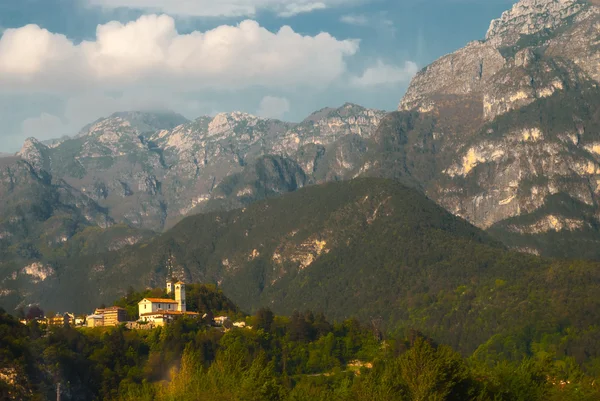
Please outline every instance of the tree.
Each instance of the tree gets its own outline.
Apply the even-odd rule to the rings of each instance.
[[[465,399],[465,395],[461,393],[468,377],[468,371],[460,355],[447,346],[434,347],[423,338],[418,336],[408,351],[400,357],[400,372],[406,383],[412,399],[416,401],[455,400]]]
[[[44,316],[44,311],[40,308],[38,306],[34,305],[35,306],[30,307],[26,314],[26,319],[29,320],[33,320],[37,318],[43,318]]]
[[[261,329],[267,332],[271,331],[272,324],[274,320],[274,315],[272,311],[268,308],[260,308],[255,315],[255,321],[256,329]]]

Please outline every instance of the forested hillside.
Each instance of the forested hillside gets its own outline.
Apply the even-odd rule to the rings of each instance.
[[[128,331],[124,327],[80,329],[54,327],[49,329],[34,322],[26,326],[0,310],[0,399],[26,401],[53,399],[60,393],[60,400],[152,401],[173,400],[194,401],[206,399],[224,401],[303,400],[416,401],[420,400],[539,401],[596,401],[600,395],[598,360],[582,367],[570,357],[559,354],[545,342],[536,343],[536,352],[530,357],[511,361],[480,351],[467,358],[415,331],[390,336],[355,320],[331,324],[320,314],[294,312],[290,317],[274,316],[270,310],[262,309],[245,320],[251,327],[227,330],[210,326],[210,321],[182,319],[166,327],[149,330]]]
[[[337,321],[355,317],[364,322],[381,321],[382,329],[390,331],[411,327],[426,332],[437,341],[448,344],[467,355],[483,345],[504,356],[532,354],[532,343],[545,339],[582,362],[600,354],[598,338],[600,271],[597,263],[581,261],[556,261],[508,251],[482,231],[451,215],[417,191],[393,181],[362,179],[306,188],[283,197],[250,205],[245,209],[194,216],[186,219],[162,236],[117,251],[65,260],[55,276],[44,281],[47,290],[35,294],[37,301],[58,310],[80,307],[85,311],[124,294],[127,287],[162,287],[167,275],[172,273],[187,281],[218,285],[242,310],[251,313],[266,305],[279,314],[290,314],[294,309],[321,311],[330,319]]]

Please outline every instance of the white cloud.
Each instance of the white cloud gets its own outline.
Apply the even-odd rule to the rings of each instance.
[[[66,126],[59,117],[44,112],[40,116],[26,119],[22,122],[21,129],[23,137],[35,137],[38,139],[42,140],[60,137],[70,132],[65,130]]]
[[[190,91],[206,88],[237,89],[250,87],[323,86],[337,79],[346,72],[346,57],[354,55],[360,46],[356,40],[338,40],[327,33],[321,33],[315,36],[302,36],[286,25],[276,32],[270,32],[251,19],[234,26],[223,25],[206,32],[195,31],[189,34],[178,34],[174,19],[165,15],[147,15],[126,24],[113,21],[97,28],[95,41],[86,41],[76,44],[63,35],[52,33],[35,25],[6,30],[0,39],[0,84],[5,90],[22,91],[70,92],[84,88],[121,89],[125,86],[167,86],[173,90]]]
[[[303,13],[307,13],[318,10],[326,9],[327,5],[322,2],[311,2],[307,3],[302,2],[296,3],[287,4],[283,10],[278,13],[282,17],[290,17],[299,14]]]
[[[260,10],[268,10],[276,13],[282,17],[288,17],[302,13],[306,13],[321,9],[355,3],[364,0],[266,0],[87,0],[88,4],[108,8],[115,8],[124,7],[133,9],[148,10],[154,12],[163,12],[176,15],[207,17],[219,16],[226,17],[253,16]]]
[[[269,96],[265,96],[261,101],[257,113],[260,116],[265,118],[282,119],[286,113],[290,111],[290,101],[286,98]]]
[[[21,124],[19,138],[35,137],[41,140],[58,138],[67,135],[74,135],[84,126],[99,118],[108,116],[115,112],[133,110],[145,111],[168,110],[175,110],[192,118],[205,114],[211,105],[196,101],[191,101],[175,95],[163,96],[157,92],[141,90],[129,92],[116,97],[111,96],[98,92],[77,95],[66,100],[61,116],[43,112],[38,116],[25,119]]]
[[[340,19],[341,22],[352,25],[363,26],[367,26],[369,23],[369,19],[367,16],[363,15],[343,15]]]
[[[387,64],[383,60],[378,60],[375,66],[370,67],[365,70],[361,76],[351,78],[351,84],[358,87],[368,87],[399,84],[408,82],[418,71],[418,66],[412,61],[405,62],[404,66],[400,67]]]

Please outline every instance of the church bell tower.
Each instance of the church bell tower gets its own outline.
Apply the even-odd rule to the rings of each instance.
[[[176,283],[175,284],[175,301],[177,301],[177,307],[179,312],[186,312],[185,293],[185,283],[184,283],[180,281]]]

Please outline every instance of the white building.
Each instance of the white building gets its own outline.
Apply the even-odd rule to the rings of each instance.
[[[138,303],[139,313],[140,317],[145,314],[152,313],[160,311],[166,311],[173,312],[178,310],[178,302],[174,300],[170,299],[158,298],[145,298]]]
[[[167,293],[175,292],[175,300],[163,298],[146,298],[138,303],[140,321],[150,322],[154,324],[162,326],[177,317],[184,316],[197,316],[197,313],[186,311],[185,294],[185,283],[180,281],[173,284],[171,280],[167,280]]]
[[[104,315],[100,314],[95,314],[93,315],[87,316],[86,321],[87,328],[88,327],[99,327],[104,326]]]

